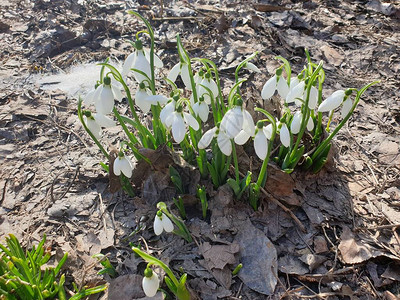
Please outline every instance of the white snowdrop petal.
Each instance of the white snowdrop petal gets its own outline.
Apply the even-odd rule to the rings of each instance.
[[[95,99],[95,103],[96,111],[101,114],[108,114],[112,112],[114,105],[114,97],[111,88],[108,86],[101,86],[100,93],[99,91],[99,96]]]
[[[145,113],[146,113],[150,110],[151,106],[151,104],[147,99],[149,96],[147,92],[143,90],[140,89],[136,92],[135,97],[135,104]]]
[[[144,73],[149,77],[147,78],[151,78],[151,74],[150,65],[148,61],[145,57],[143,53],[143,51],[138,51],[136,59],[134,63],[133,68],[143,72]],[[137,72],[134,72],[134,75],[137,82],[140,83],[144,80],[147,79],[146,76],[143,75]]]
[[[182,64],[181,66],[181,70],[180,72],[182,80],[183,81],[186,88],[186,89],[191,90],[192,90],[190,77],[189,72],[189,66],[186,64]]]
[[[154,52],[154,66],[157,68],[162,68],[164,66],[162,61]],[[143,49],[145,53],[145,56],[146,58],[149,62],[150,64],[150,49],[144,48]]]
[[[163,226],[162,220],[156,215],[154,220],[153,227],[154,233],[157,235],[161,235],[163,231],[164,227]]]
[[[232,146],[231,141],[227,135],[222,131],[220,131],[217,137],[217,143],[219,148],[224,155],[229,156],[231,155],[232,151]]]
[[[310,117],[307,123],[307,129],[308,131],[312,131],[314,128],[314,122],[312,118],[313,117]]]
[[[121,171],[126,177],[130,178],[132,177],[132,173],[133,167],[131,162],[129,158],[125,156],[120,159],[121,161]]]
[[[113,171],[115,175],[120,176],[121,172],[121,161],[118,156],[114,161],[113,167]]]
[[[146,277],[143,278],[142,282],[142,286],[145,293],[147,297],[154,297],[156,294],[160,283],[157,275],[153,272],[153,274],[150,278]]]
[[[280,130],[280,140],[282,144],[286,147],[289,147],[290,145],[290,133],[288,129],[286,124],[283,124]]]
[[[177,102],[173,100],[167,104],[161,111],[160,114],[160,118],[162,123],[168,127],[170,127],[170,125],[168,126],[165,124],[167,124],[166,122],[167,118],[171,116],[175,109],[175,102]]]
[[[238,135],[234,138],[234,142],[239,145],[242,145],[246,143],[250,137],[250,136],[246,131],[242,130],[241,130]]]
[[[296,112],[292,120],[290,130],[293,134],[298,134],[300,131],[302,119],[302,113],[298,111],[299,112]]]
[[[112,84],[111,87],[114,97],[114,99],[120,102],[122,101],[123,97],[122,93],[119,87],[115,86],[117,85]]]
[[[336,91],[321,103],[318,109],[319,112],[324,112],[331,111],[339,107],[343,100],[345,95],[345,93],[343,90],[340,90]]]
[[[182,142],[184,138],[186,133],[185,127],[185,123],[180,113],[176,113],[175,111],[174,116],[172,122],[172,134],[174,139],[176,143],[180,143]]]
[[[167,79],[172,80],[170,81],[175,82],[180,72],[180,63],[176,64],[175,64],[169,72],[168,77],[167,75]]]
[[[275,92],[277,83],[277,76],[275,75],[269,79],[264,85],[262,89],[261,95],[264,100],[271,98]]]
[[[268,145],[268,141],[266,137],[263,132],[264,131],[259,130],[255,136],[254,141],[254,148],[257,155],[261,160],[265,160],[267,153]]]
[[[253,119],[251,115],[247,110],[243,109],[243,130],[247,132],[250,136],[254,136],[255,132],[255,125]]]
[[[201,102],[199,106],[199,109],[198,114],[200,118],[203,122],[206,122],[208,119],[209,112],[209,108],[207,104],[205,102]]]
[[[106,116],[99,113],[95,114],[93,114],[93,116],[95,120],[99,126],[107,128],[116,126],[116,122],[110,118]]]
[[[298,84],[292,89],[289,92],[286,98],[286,103],[291,103],[295,101],[297,97],[298,98],[302,98],[302,96],[304,92],[305,82],[303,81]]]
[[[96,93],[96,89],[93,89],[89,91],[86,95],[83,100],[83,102],[85,105],[89,105],[94,104],[94,100],[95,100],[94,96]]]
[[[291,77],[290,84],[290,90],[292,90],[295,86],[299,84],[300,81],[298,77]]]
[[[123,65],[121,75],[124,77],[129,73],[135,61],[136,57],[136,50],[128,56],[125,61]]]
[[[284,99],[285,99],[289,92],[289,87],[286,80],[283,76],[280,76],[279,81],[277,83],[277,90],[280,96]]]
[[[166,96],[162,95],[151,95],[146,98],[146,101],[150,102],[151,105],[158,105],[156,104],[165,105],[163,104],[167,103],[168,99]]]
[[[247,68],[249,70],[253,71],[257,73],[261,73],[260,69],[257,66],[250,62],[247,62],[245,66],[245,68]]]
[[[310,91],[310,95],[309,99],[308,106],[310,109],[315,109],[318,103],[318,89],[317,91],[316,87],[312,86]],[[306,98],[306,94],[305,92],[305,96]]]
[[[162,224],[165,231],[168,232],[168,233],[173,231],[174,230],[174,226],[171,220],[163,213],[162,216]]]
[[[209,89],[212,91],[214,98],[214,99],[217,98],[219,93],[217,84],[216,83],[212,78],[210,78],[208,84]]]
[[[90,131],[95,137],[95,138],[100,139],[101,137],[101,128],[99,124],[94,120],[90,118],[85,117],[86,123],[87,126]]]
[[[215,127],[211,129],[207,131],[206,131],[199,141],[198,144],[198,148],[200,149],[204,149],[209,146],[209,145],[214,137],[215,133],[217,129],[217,127]]]
[[[263,132],[267,139],[271,139],[272,135],[273,128],[272,124],[270,124],[268,125],[263,127]]]
[[[352,99],[348,98],[343,102],[342,106],[341,115],[342,118],[345,118],[346,116],[350,111],[353,105]]]
[[[184,119],[186,123],[187,124],[195,130],[198,130],[199,128],[199,124],[197,120],[190,114],[185,112],[183,112]]]
[[[221,122],[221,129],[226,132],[226,133],[229,138],[233,138],[240,132],[243,127],[243,117],[242,108],[238,106],[235,106],[235,107],[229,110],[224,116]]]

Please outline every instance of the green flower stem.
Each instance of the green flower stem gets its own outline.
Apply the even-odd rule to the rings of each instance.
[[[109,159],[109,155],[108,153],[97,139],[92,133],[89,129],[85,123],[83,119],[82,111],[81,106],[82,108],[82,100],[83,99],[79,98],[78,103],[78,117],[83,126],[85,130],[96,144],[99,148],[103,154],[107,159]]]
[[[238,65],[235,71],[235,82],[236,84],[239,80],[239,72],[246,64],[249,61],[258,55],[258,51],[257,51],[251,55],[243,61]],[[240,90],[238,86],[237,89],[237,91],[240,95]]]
[[[310,115],[310,110],[308,106],[311,88],[319,73],[322,68],[323,64],[323,62],[321,61],[309,79],[308,85],[307,88],[307,94],[305,103],[303,104],[304,110],[303,112],[301,125],[299,135],[298,133],[297,139],[290,156],[290,161],[293,159],[296,154],[298,148],[307,125],[308,119]]]
[[[314,136],[314,142],[316,143],[319,139],[322,133],[322,114],[323,113],[319,112],[317,114],[317,123]],[[323,83],[325,78],[325,74],[322,69],[322,77],[319,78],[318,93],[318,107],[322,102],[322,91]]]
[[[361,90],[357,92],[357,95],[351,109],[345,117],[327,138],[320,144],[312,155],[311,157],[312,161],[315,161],[318,157],[320,153],[324,150],[333,138],[337,133],[345,124],[349,119],[357,106],[361,98],[361,97],[368,88],[375,84],[379,83],[379,81],[375,81],[373,82],[368,84],[364,86]]]
[[[267,111],[263,109],[259,108],[255,108],[255,110],[262,113],[268,118],[269,122],[271,122],[273,128],[272,131],[271,138],[269,142],[268,147],[266,158],[264,160],[256,183],[259,187],[264,187],[267,179],[267,168],[274,141],[276,134],[277,129],[276,127],[276,123],[274,117]]]
[[[177,43],[178,53],[182,61],[183,60],[188,66],[188,70],[191,83],[192,92],[193,94],[194,102],[195,104],[198,100],[198,98],[196,86],[194,79],[193,74],[191,63],[191,60],[189,55],[185,48],[183,47],[179,34],[177,34]],[[181,49],[183,53],[180,53],[182,52],[178,50]]]
[[[239,176],[239,169],[237,156],[235,144],[233,140],[233,139],[231,140],[232,146],[232,155],[234,160],[235,172],[235,178],[236,182],[239,186],[240,183]]]

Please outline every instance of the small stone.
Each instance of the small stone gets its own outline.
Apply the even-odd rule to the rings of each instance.
[[[314,239],[314,249],[316,253],[320,253],[327,252],[328,250],[326,239],[322,236],[316,236]]]

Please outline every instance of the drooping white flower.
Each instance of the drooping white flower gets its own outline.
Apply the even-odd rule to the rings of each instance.
[[[298,105],[301,105],[301,102],[295,99],[299,98],[302,99],[303,97],[305,87],[305,83],[306,82],[302,81],[300,82],[292,88],[290,90],[288,94],[287,95],[285,100],[288,104],[296,101],[297,106]]]
[[[87,117],[88,116],[84,116],[84,120],[86,125],[90,131],[94,136],[96,139],[100,139],[101,137],[101,133],[102,131],[100,126],[96,121],[93,116],[92,114],[91,116]]]
[[[350,111],[353,105],[352,99],[348,98],[344,101],[343,101],[341,113],[341,117],[343,118],[347,117],[346,116]]]
[[[201,97],[198,102],[197,102],[192,106],[193,112],[197,115],[195,116],[199,116],[202,121],[205,122],[208,120],[209,111],[209,107],[208,106],[204,100],[205,99]]]
[[[286,124],[284,123],[280,129],[280,140],[284,147],[289,147],[290,145],[290,133],[288,128]]]
[[[156,295],[158,288],[159,290],[160,281],[158,277],[151,269],[147,268],[145,271],[145,275],[142,281],[142,287],[147,297],[153,297]]]
[[[101,128],[104,127],[106,128],[116,126],[116,125],[115,121],[104,115],[97,113],[93,114],[87,111],[84,116],[84,121],[86,125],[90,131],[95,137],[95,138],[100,139],[102,131]]]
[[[227,136],[225,132],[216,127],[213,127],[213,128],[205,132],[201,139],[199,140],[198,144],[198,148],[200,149],[204,149],[209,146],[209,145],[214,137],[217,137],[217,144],[222,153],[227,156],[231,155],[232,151],[232,146],[231,139]]]
[[[284,99],[287,95],[289,91],[289,87],[286,80],[283,76],[279,75],[279,76],[275,74],[275,75],[268,80],[264,85],[262,90],[261,95],[264,100],[271,98],[274,94],[277,89],[279,95]]]
[[[211,103],[211,99],[210,94],[207,89],[211,90],[212,95],[213,99],[217,98],[219,93],[218,86],[209,73],[207,73],[197,86],[197,93],[199,97],[203,96],[206,103],[210,105]]]
[[[95,113],[94,115],[93,113],[93,117],[97,124],[101,127],[107,128],[116,126],[116,122],[110,118],[106,116],[99,113]]]
[[[240,106],[234,106],[234,107],[227,111],[222,119],[220,127],[226,134],[229,138],[235,138],[243,128],[243,114],[242,107]]]
[[[151,105],[155,105],[159,104],[163,105],[164,104],[168,101],[168,98],[162,95],[153,95],[149,94],[149,92],[145,87],[143,83],[141,83],[135,95],[135,102],[138,107],[145,113],[149,112],[151,108]]]
[[[119,176],[122,174],[121,173],[127,177],[130,178],[132,177],[133,166],[131,160],[126,156],[122,153],[120,153],[116,159],[114,161],[113,167],[113,171],[115,175]]]
[[[191,81],[190,79],[189,66],[188,64],[184,62],[180,62],[173,66],[168,75],[167,78],[173,82],[175,82],[178,76],[179,75],[180,75],[185,86],[187,90],[192,90]]]
[[[320,104],[318,108],[318,111],[321,112],[326,112],[331,111],[335,109],[340,106],[344,99],[345,95],[345,91],[343,90],[337,90]]]
[[[153,228],[156,235],[161,235],[164,230],[169,233],[170,232],[172,232],[174,228],[172,221],[163,213],[159,211],[156,215],[154,221]]]
[[[268,140],[271,138],[272,134],[272,124],[267,125],[269,126],[264,126],[264,122],[259,121],[257,124],[257,128],[256,133],[254,139],[254,148],[257,155],[261,160],[265,160],[266,157],[268,152]]]
[[[111,78],[107,76],[103,79],[103,83],[98,86],[92,96],[87,95],[86,100],[87,98],[87,103],[94,103],[97,112],[104,115],[111,113],[114,107],[114,100],[121,101],[123,97],[120,89],[115,85],[111,83]]]
[[[257,73],[261,73],[261,71],[257,66],[250,62],[247,62],[244,67],[249,70],[253,71]]]
[[[135,43],[135,48],[134,52],[130,54],[124,62],[121,74],[125,78],[131,70],[131,69],[135,69],[141,71],[146,74],[151,79],[150,55],[150,50],[143,48],[142,42],[138,39]],[[154,54],[154,66],[158,68],[163,68],[163,63],[159,57]],[[146,76],[134,71],[134,76],[137,82],[140,83],[144,80],[147,79]]]
[[[318,91],[316,87],[312,86],[311,86],[309,99],[308,106],[311,109],[315,109],[318,103]],[[306,101],[306,93],[304,93],[304,101]]]
[[[176,103],[174,99],[168,104],[164,107],[160,114],[161,121],[167,129],[172,129],[172,135],[176,143],[181,143],[186,135],[186,124],[191,127],[195,130],[199,130],[199,124],[197,120],[190,114],[183,111],[181,105],[175,112],[175,105]]]
[[[254,137],[255,133],[255,127],[253,119],[250,114],[247,110],[243,110],[243,123],[242,130],[235,136],[234,140],[236,144],[241,145],[245,144],[250,137]]]
[[[290,131],[294,134],[298,134],[300,132],[302,119],[303,118],[303,114],[299,111],[297,111],[293,117],[290,128]]]
[[[307,123],[307,129],[308,131],[312,131],[314,128],[314,122],[312,117],[310,115],[310,117]]]

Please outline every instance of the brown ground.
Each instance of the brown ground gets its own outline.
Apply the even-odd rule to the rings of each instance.
[[[93,1],[45,0],[31,1],[0,0],[0,151],[1,155],[0,188],[0,238],[14,232],[28,247],[46,233],[56,256],[62,250],[70,253],[67,271],[69,282],[87,283],[110,282],[109,292],[102,299],[138,299],[144,297],[139,284],[144,266],[132,253],[128,244],[146,241],[150,252],[171,265],[178,274],[181,266],[189,275],[188,285],[199,299],[395,299],[400,296],[400,159],[399,155],[400,109],[400,6],[391,1],[273,1],[256,4],[252,1],[164,1],[164,20],[160,20],[160,5],[158,1]],[[259,91],[277,65],[274,56],[280,55],[288,59],[296,72],[301,69],[305,62],[304,47],[309,50],[314,61],[324,60],[326,73],[325,95],[339,88],[360,87],[374,80],[382,81],[367,91],[347,127],[342,129],[335,141],[335,155],[330,165],[317,176],[298,172],[288,176],[270,166],[269,195],[256,213],[245,203],[237,202],[226,187],[214,192],[209,185],[210,219],[202,221],[198,207],[188,207],[189,217],[187,223],[197,243],[188,244],[172,234],[155,237],[152,228],[156,202],[161,199],[170,203],[174,190],[163,172],[142,176],[143,185],[134,199],[120,193],[112,195],[108,190],[108,180],[98,163],[103,157],[80,126],[76,114],[77,100],[60,90],[46,90],[50,82],[40,84],[38,73],[49,75],[77,64],[102,60],[109,56],[122,61],[131,50],[127,42],[143,25],[124,12],[127,8],[137,10],[153,21],[160,56],[168,68],[176,63],[175,36],[179,32],[192,57],[212,58],[229,82],[233,69],[242,59],[255,51],[260,52],[256,63],[265,74],[251,78],[246,88],[248,101],[260,102]],[[118,279],[97,276],[98,266],[90,256],[100,252],[108,255],[119,273]],[[305,228],[305,232],[280,208],[272,202],[272,198],[278,199],[294,212]],[[182,171],[189,192],[199,181],[196,172]],[[115,145],[118,128],[106,132],[105,140]],[[244,266],[238,276],[232,277],[231,272],[240,261]],[[246,168],[251,158],[242,153],[242,167]],[[82,78],[73,78],[79,84]]]

